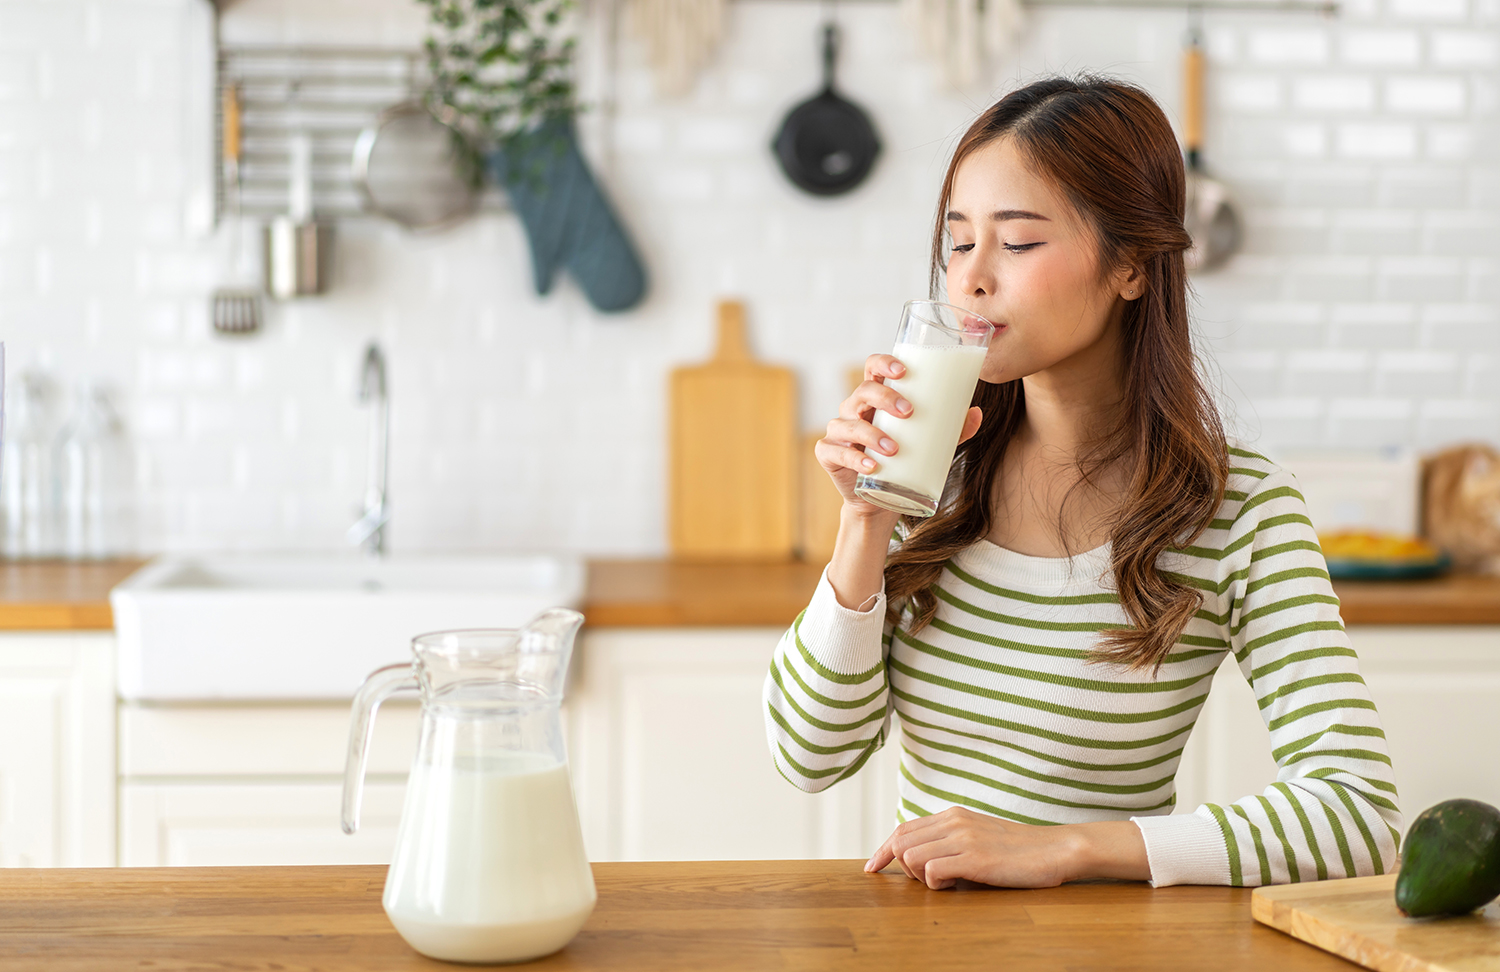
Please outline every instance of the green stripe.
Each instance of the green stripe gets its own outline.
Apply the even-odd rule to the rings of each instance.
[[[1299,800],[1285,783],[1277,782],[1271,785],[1282,793],[1287,799],[1299,821],[1307,844],[1313,856],[1318,880],[1326,880],[1328,876],[1327,868],[1321,852],[1315,832]]]
[[[1007,692],[1002,692],[925,672],[905,664],[893,655],[888,662],[890,668],[912,679],[953,691],[1084,721],[1112,724],[1134,724],[1157,721],[1200,706],[1207,697],[1207,692],[1185,700],[1166,708],[1137,713],[1101,712],[1094,709],[1064,706]]]
[[[1368,785],[1395,793],[1394,785],[1381,781],[1371,780],[1350,772],[1347,768],[1333,767],[1322,767],[1306,774],[1307,779],[1317,779],[1341,786],[1350,786],[1346,782],[1331,778],[1337,776],[1351,776]],[[1376,794],[1360,792],[1361,797],[1368,802],[1399,813],[1399,808],[1394,802]]]
[[[1305,678],[1286,683],[1264,696],[1257,699],[1258,708],[1263,710],[1275,702],[1283,700],[1305,689],[1330,684],[1345,684],[1350,683],[1365,684],[1359,673],[1349,673],[1333,673]]]
[[[785,748],[778,742],[777,747],[784,761],[801,775],[809,779],[819,779],[836,774],[841,773],[846,767],[839,766],[818,770],[814,770],[803,766],[796,762]]]
[[[1045,596],[996,586],[985,582],[959,568],[951,559],[944,566],[967,585],[1000,597],[1032,603],[1050,605],[1119,604],[1118,595],[1113,593],[1102,593],[1082,595],[1054,596]]]
[[[1268,858],[1261,835],[1260,829],[1253,821],[1245,810],[1238,804],[1231,804],[1229,808],[1246,821],[1250,830],[1260,872],[1260,885],[1265,886],[1271,884]]]
[[[1380,854],[1380,846],[1376,842],[1376,835],[1370,833],[1370,826],[1365,825],[1365,814],[1361,812],[1347,791],[1349,784],[1336,780],[1322,780],[1334,788],[1334,792],[1338,794],[1338,799],[1349,812],[1349,816],[1355,817],[1355,824],[1359,829],[1359,835],[1365,838],[1365,848],[1370,854],[1370,858],[1376,866],[1376,874],[1386,873],[1386,861]],[[1371,799],[1367,794],[1364,799]]]
[[[1319,800],[1319,805],[1323,808],[1329,824],[1334,833],[1336,841],[1345,870],[1344,877],[1353,877],[1357,874],[1349,846],[1345,837],[1344,828],[1331,807]]]
[[[1344,725],[1336,724],[1322,729],[1273,750],[1272,755],[1279,765],[1283,764],[1284,756],[1296,753],[1318,741],[1324,736],[1331,733],[1342,733],[1347,735],[1369,737],[1384,739],[1385,735],[1380,727]]]
[[[1000,818],[1009,819],[1021,823],[1043,826],[1054,825],[1055,822],[1032,817],[999,808],[955,793],[951,793],[922,783],[912,776],[903,763],[900,768],[902,776],[920,791],[947,801],[953,804],[967,806]]]
[[[959,637],[969,637],[973,640],[996,647],[1030,654],[1086,661],[1090,654],[1088,650],[1061,648],[1039,645],[970,632],[951,623],[935,617],[930,623],[933,628]]]
[[[988,754],[924,738],[912,732],[908,726],[904,726],[905,737],[928,748],[961,756],[992,765],[1016,775],[1066,788],[1101,793],[1123,795],[1145,793],[1160,789],[1172,782],[1175,776],[1169,775],[1147,783],[1133,784],[1111,784],[1082,781],[1046,775]],[[1025,791],[1016,791],[1023,795],[1046,802],[1055,802],[1051,798],[1034,796]],[[980,780],[988,785],[1000,785],[988,780]],[[1085,806],[1068,802],[1067,806]],[[903,745],[903,749],[910,754],[910,749]]]
[[[916,726],[999,746],[1060,766],[1092,772],[1127,772],[1148,769],[1179,757],[1183,751],[1181,747],[1148,760],[1123,763],[1090,763],[1066,759],[1056,754],[1028,748],[1012,741],[997,737],[993,734],[966,732],[955,728],[922,721],[904,711],[901,716],[903,726]]]
[[[886,689],[883,677],[882,684],[869,694],[860,699],[846,700],[829,697],[813,689],[802,677],[795,666],[788,664],[781,666],[814,702],[831,708],[846,709],[862,708],[878,699]],[[778,668],[776,658],[774,655],[771,662],[773,673]]]
[[[984,725],[1042,738],[1081,748],[1115,750],[1142,749],[1162,744],[1190,731],[1193,725],[1187,724],[1166,733],[1144,739],[1112,740],[1066,735],[1023,723],[1019,723],[965,710],[935,702],[912,694],[892,684],[891,692],[897,698],[925,709]],[[909,721],[904,711],[900,710],[903,721]]]
[[[1227,445],[1227,451],[1229,455],[1259,461],[1268,465],[1275,465],[1271,461],[1261,454],[1251,451],[1235,447],[1231,445]]]
[[[768,704],[768,711],[771,717],[790,737],[799,747],[810,753],[817,755],[832,755],[862,749],[868,745],[868,740],[861,738],[836,746],[825,746],[813,744],[800,735],[790,724],[774,705]]]
[[[1375,710],[1374,703],[1367,699],[1338,699],[1311,704],[1271,720],[1267,728],[1272,732],[1312,714],[1339,709],[1358,709]]]
[[[1381,762],[1388,766],[1392,765],[1389,757],[1385,754],[1371,750],[1359,749],[1334,749],[1330,750],[1304,750],[1286,761],[1283,765],[1290,765],[1305,759],[1321,756],[1344,759],[1360,759]]]
[[[905,632],[897,632],[900,641],[921,653],[966,667],[1008,676],[1089,691],[1124,694],[1147,694],[1163,692],[1174,692],[1189,688],[1212,676],[1212,670],[1191,678],[1164,682],[1121,682],[1079,678],[993,662],[941,648],[921,640]],[[988,644],[992,643],[987,636],[974,632],[961,632],[955,636],[979,643]]]
[[[1311,604],[1327,604],[1336,608],[1341,604],[1336,595],[1315,593],[1286,598],[1260,606],[1242,614],[1238,624],[1231,626],[1231,635],[1238,635],[1249,622],[1286,610]]]
[[[1236,659],[1243,661],[1252,655],[1255,650],[1299,635],[1317,631],[1344,631],[1342,623],[1336,619],[1331,621],[1313,621],[1278,629],[1246,642],[1236,653]]]
[[[1230,870],[1231,886],[1243,887],[1243,878],[1240,861],[1238,843],[1231,826],[1223,811],[1219,806],[1212,804],[1205,804],[1207,808],[1218,823],[1225,839],[1226,849]]]
[[[917,817],[923,817],[931,815],[932,811],[926,810],[916,805],[906,798],[902,798],[901,805],[912,813]]]
[[[1055,622],[1029,618],[982,609],[960,598],[934,583],[929,589],[940,599],[970,615],[992,621],[1019,627],[1062,632],[1094,632],[1129,627],[1128,622],[1120,620],[1093,622]]]
[[[1070,801],[1029,790],[979,775],[975,773],[935,762],[920,755],[903,745],[903,752],[917,762],[935,772],[977,783],[986,787],[1036,802],[1074,809],[1110,811],[1129,811],[1135,813],[1146,813],[1172,805],[1170,798],[1154,805],[1138,807],[1127,807],[1116,804],[1098,804]]]
[[[1338,657],[1358,658],[1353,648],[1341,646],[1325,646],[1293,652],[1251,670],[1249,679],[1252,683],[1289,665],[1317,658]]]
[[[809,667],[822,678],[838,684],[857,685],[869,680],[880,673],[884,663],[879,663],[862,673],[851,675],[836,673],[819,663],[807,649],[800,637],[800,625],[806,613],[805,609],[796,618],[792,627],[793,640],[799,652]]]
[[[1129,810],[1141,813],[1170,805],[1170,799],[1148,807],[1127,807],[1121,804],[1092,804],[1069,801],[1058,796],[1052,796],[989,777],[983,777],[965,769],[944,765],[919,755],[903,744],[900,750],[928,768],[965,778],[1027,799],[1083,810]],[[1172,777],[1164,777],[1149,786],[1099,783],[1081,783],[1071,780],[1056,780],[984,754],[951,745],[934,744],[906,728],[906,738],[939,750],[989,763],[1039,781],[1100,793],[1147,793],[1172,783]]]
[[[1254,529],[1242,535],[1222,548],[1193,545],[1181,548],[1180,553],[1216,562],[1252,543],[1262,530],[1294,523],[1306,525],[1311,531],[1315,529],[1309,518],[1304,513],[1285,513],[1258,521]]]
[[[883,719],[885,709],[876,709],[866,716],[855,722],[842,724],[829,722],[816,718],[800,706],[794,697],[787,691],[776,669],[771,669],[771,676],[781,691],[783,697],[803,722],[815,728],[830,732],[845,732],[854,731],[874,721]]]
[[[1290,883],[1300,883],[1301,879],[1299,866],[1295,852],[1285,833],[1281,820],[1272,803],[1266,797],[1257,795],[1256,799],[1260,802],[1276,836],[1282,845],[1284,856],[1288,871]]]
[[[1265,471],[1251,469],[1247,467],[1239,467],[1231,466],[1227,472],[1231,475],[1243,475],[1258,479],[1264,479],[1270,474]]]
[[[883,732],[876,737],[853,763],[830,784],[830,787],[854,775],[865,765],[872,755],[883,746],[885,739]]]

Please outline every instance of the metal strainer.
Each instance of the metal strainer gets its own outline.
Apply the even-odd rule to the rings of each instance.
[[[435,228],[458,221],[473,211],[478,202],[482,171],[475,156],[469,151],[455,126],[418,100],[403,102],[384,109],[358,137],[352,153],[352,175],[366,208],[412,229]]]

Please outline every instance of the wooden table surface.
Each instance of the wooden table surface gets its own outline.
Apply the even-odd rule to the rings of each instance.
[[[1034,892],[968,887],[934,893],[898,873],[864,874],[858,861],[596,863],[599,903],[584,930],[564,951],[524,967],[551,970],[962,970],[1053,972],[1092,970],[1309,972],[1358,968],[1251,920],[1249,889],[1178,887],[1156,890],[1140,884],[1090,883]],[[423,958],[401,941],[380,908],[384,866],[0,870],[0,970],[35,972],[185,972],[191,970],[362,972],[460,968]]]

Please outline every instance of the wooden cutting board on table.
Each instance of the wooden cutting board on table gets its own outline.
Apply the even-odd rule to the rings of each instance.
[[[1252,898],[1252,913],[1255,920],[1368,968],[1385,972],[1500,972],[1500,902],[1493,902],[1474,914],[1456,917],[1412,919],[1402,916],[1394,903],[1395,874],[1372,877],[1322,881],[1255,889]]]
[[[796,384],[791,370],[755,361],[747,345],[743,304],[725,300],[718,305],[718,346],[713,358],[704,364],[675,369],[670,376],[669,417],[669,539],[673,555],[689,559],[790,560],[794,550],[796,497]]]

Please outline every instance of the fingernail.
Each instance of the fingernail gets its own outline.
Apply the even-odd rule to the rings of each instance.
[[[904,399],[898,399],[895,404],[898,411],[905,413],[911,411],[911,404]]]
[[[903,364],[896,362],[892,364],[891,372],[895,375],[903,374],[906,370]]]
[[[888,438],[882,438],[879,443],[879,446],[881,450],[888,454],[894,454],[896,448],[896,444]]]
[[[873,460],[866,458],[861,461],[861,465],[866,469],[873,469],[876,465]]]

